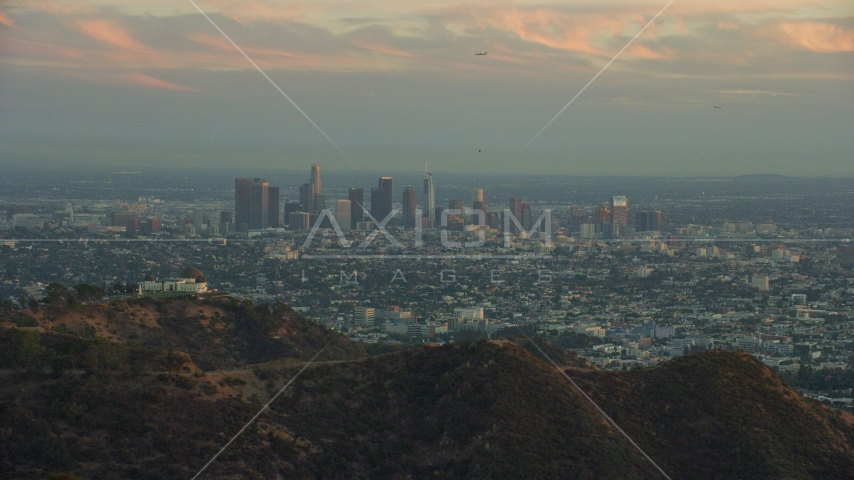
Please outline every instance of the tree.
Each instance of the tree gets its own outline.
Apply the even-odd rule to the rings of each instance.
[[[37,370],[40,366],[41,355],[45,352],[45,347],[41,345],[41,336],[39,332],[34,330],[19,330],[12,340],[12,358],[16,367],[28,370]]]
[[[46,303],[56,306],[61,305],[65,301],[68,294],[68,288],[61,284],[57,283],[52,283],[46,287]]]
[[[106,296],[106,292],[104,288],[99,286],[87,284],[79,284],[74,287],[78,298],[82,302],[86,302],[97,301]]]
[[[29,309],[34,311],[38,311],[39,309],[39,303],[37,299],[35,298],[30,298],[28,304]]]

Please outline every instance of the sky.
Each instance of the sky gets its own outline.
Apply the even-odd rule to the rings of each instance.
[[[307,169],[310,162],[338,171],[422,171],[427,161],[433,171],[581,175],[723,176],[762,173],[813,176],[854,176],[854,1],[675,0],[528,148],[524,146],[667,4],[667,0],[540,1],[193,0],[317,124],[317,129],[187,0],[86,0],[0,0],[0,167],[27,165],[70,168],[102,165],[224,167]]]

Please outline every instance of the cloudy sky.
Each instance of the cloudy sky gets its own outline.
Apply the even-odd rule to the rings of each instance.
[[[227,166],[302,168],[315,161],[333,170],[419,170],[427,160],[436,171],[584,174],[699,175],[774,173],[797,175],[854,175],[854,5],[850,0],[792,1],[676,0],[527,150],[522,147],[666,4],[666,0],[533,1],[247,0],[194,0],[318,125],[345,152],[343,156],[186,0],[13,0],[0,2],[0,166],[24,164],[62,166],[92,165]]]

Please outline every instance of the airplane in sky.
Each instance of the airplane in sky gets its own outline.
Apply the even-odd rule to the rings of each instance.
[[[487,55],[488,52],[484,52],[482,53],[475,53],[476,56]]]

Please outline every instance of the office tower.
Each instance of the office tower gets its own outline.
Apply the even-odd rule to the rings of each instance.
[[[325,194],[321,193],[315,193],[313,196],[313,210],[312,214],[318,214],[322,210],[326,209],[326,205]]]
[[[268,187],[268,226],[271,228],[280,228],[280,202],[279,197],[280,191],[279,187]]]
[[[514,196],[509,199],[508,208],[509,206],[509,214],[513,216],[518,221],[520,221],[522,214],[522,206],[521,199]],[[510,233],[515,234],[519,234],[519,229],[511,219],[510,224]]]
[[[337,200],[336,202],[335,219],[342,230],[347,231],[353,228],[351,221],[351,209],[352,205],[350,200]]]
[[[253,180],[250,178],[237,178],[235,181],[235,217],[234,221],[238,231],[247,231],[250,225],[252,209],[251,206],[252,186]]]
[[[611,234],[612,238],[620,238],[627,232],[626,230],[628,223],[628,214],[629,212],[627,198],[624,196],[614,196],[611,200]]]
[[[575,205],[571,207],[570,214],[570,221],[572,226],[581,225],[587,223],[588,219],[586,210],[584,206]]]
[[[251,189],[251,214],[249,228],[255,230],[268,228],[269,212],[269,186],[266,180],[262,178],[254,178]]]
[[[296,231],[302,231],[310,229],[310,217],[309,213],[305,212],[292,212],[289,216],[290,229]]]
[[[435,198],[434,183],[432,175],[427,171],[423,184],[423,197],[424,204],[423,206],[424,210],[423,214],[426,219],[426,223],[425,228],[430,229],[434,228],[436,224],[436,218],[435,209],[436,211]]]
[[[363,209],[364,203],[364,192],[362,188],[350,188],[349,190],[348,197],[351,203],[351,212],[350,216],[352,225],[354,228],[360,222],[364,221],[364,213]]]
[[[203,222],[203,213],[201,209],[192,209],[192,222],[193,226],[197,231],[201,229]]]
[[[393,178],[388,176],[384,176],[379,178],[379,188],[371,189],[371,215],[375,218],[377,222],[381,222],[392,212],[393,198]]]
[[[454,210],[462,210],[463,206],[463,201],[460,199],[454,199],[449,201],[449,209]]]
[[[521,215],[520,222],[526,231],[530,231],[533,225],[532,213],[530,204],[525,203],[521,205]]]
[[[296,212],[300,212],[304,211],[304,206],[300,203],[294,202],[290,202],[285,204],[284,210],[284,214],[283,218],[287,225],[290,225],[290,214]]]
[[[403,217],[403,227],[406,229],[414,229],[416,225],[416,196],[414,187],[408,185],[404,190],[402,199]]]
[[[643,232],[650,231],[650,212],[646,211],[635,211],[635,232]]]
[[[220,223],[233,223],[234,221],[232,212],[228,211],[221,211],[220,214]]]
[[[650,212],[649,223],[649,229],[652,231],[661,231],[663,226],[662,215],[662,211],[656,211]]]
[[[235,222],[238,231],[246,231],[250,229],[263,229],[268,227],[269,223],[269,186],[266,180],[262,178],[237,178],[235,181]]]
[[[304,207],[304,211],[314,213],[314,198],[315,196],[312,185],[310,183],[306,183],[301,186],[299,190],[299,203]]]
[[[591,240],[595,238],[596,230],[596,225],[591,223],[584,223],[580,225],[580,237],[585,240]]]
[[[372,327],[374,323],[375,312],[375,308],[363,307],[354,307],[354,323],[356,326],[367,327]]]
[[[474,205],[475,202],[483,202],[483,189],[473,189],[472,192],[472,204]]]
[[[126,232],[130,233],[134,233],[138,231],[140,226],[139,215],[133,212],[114,212],[111,219],[113,226],[124,227],[126,228]]]
[[[322,188],[320,176],[320,169],[319,164],[313,164],[311,167],[311,172],[310,183],[315,194],[319,194],[323,193]]]
[[[598,204],[594,212],[594,223],[598,224],[611,223],[611,211],[609,207]]]

